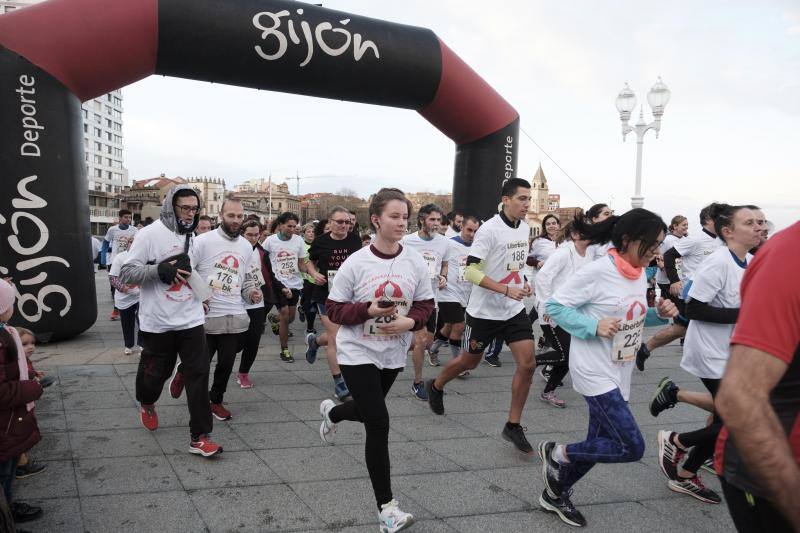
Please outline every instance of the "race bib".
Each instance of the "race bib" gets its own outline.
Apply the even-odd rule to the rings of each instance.
[[[463,256],[458,260],[457,271],[457,283],[463,283],[467,282],[465,276],[467,256]]]
[[[247,276],[249,280],[254,279],[259,287],[260,287],[266,284],[262,271],[258,265],[253,265],[250,272]]]
[[[278,275],[285,278],[291,277],[299,272],[298,263],[298,258],[296,254],[289,252],[282,254],[278,254],[276,262],[278,269]]]
[[[439,274],[436,269],[437,257],[433,252],[429,251],[423,251],[422,254],[427,266],[430,278],[433,279]]]
[[[682,259],[680,258],[676,258],[675,262],[675,266],[677,274],[679,279],[683,280],[684,278],[682,268]]]
[[[364,336],[379,336],[384,337],[398,334],[391,334],[380,331],[379,326],[387,325],[396,319],[397,315],[371,318],[364,323]],[[408,301],[402,298],[390,298],[395,303],[398,314],[402,316],[407,316],[409,309],[409,305]]]
[[[613,338],[612,345],[611,360],[615,363],[623,363],[633,361],[639,348],[642,345],[645,317],[644,315],[636,319],[622,321],[619,330]]]
[[[506,255],[506,270],[510,272],[518,272],[523,270],[527,256],[527,243],[521,241],[514,243],[509,243]]]
[[[335,276],[338,271],[338,269],[334,270],[328,270],[327,273],[328,290],[330,291],[332,288],[333,283]]]
[[[115,253],[119,253],[127,251],[130,247],[130,238],[126,236],[122,236],[117,238],[116,243],[114,250]]]
[[[207,277],[208,285],[216,291],[229,295],[237,294],[240,290],[238,269],[223,262],[214,264],[211,274]]]

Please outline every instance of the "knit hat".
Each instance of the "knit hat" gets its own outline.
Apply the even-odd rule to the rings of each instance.
[[[0,314],[4,314],[14,305],[15,299],[15,290],[13,286],[4,280],[0,278]]]

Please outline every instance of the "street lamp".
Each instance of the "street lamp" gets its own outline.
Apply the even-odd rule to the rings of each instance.
[[[639,120],[634,126],[630,126],[628,122],[637,102],[636,96],[627,83],[619,93],[616,99],[615,104],[620,116],[622,125],[621,129],[624,143],[627,134],[635,131],[637,138],[636,177],[634,194],[631,198],[632,208],[644,207],[644,198],[641,194],[641,180],[642,156],[644,136],[648,130],[653,129],[656,133],[656,139],[661,127],[661,119],[664,113],[664,109],[670,99],[671,93],[659,76],[657,81],[649,91],[647,97],[654,119],[649,125],[645,123],[643,117],[643,109],[640,108]]]

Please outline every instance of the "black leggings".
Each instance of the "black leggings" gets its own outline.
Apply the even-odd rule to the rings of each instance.
[[[303,286],[300,297],[300,305],[305,315],[306,321],[306,330],[310,331],[314,329],[315,320],[317,312],[317,307],[312,300],[312,296],[315,286],[316,285],[306,280],[303,281]]]
[[[137,339],[138,342],[134,342],[136,328],[138,325],[138,312],[139,304],[137,303],[125,309],[119,309],[120,319],[123,332],[124,344],[126,348],[133,348],[135,344],[142,346],[141,334],[140,333]]]
[[[331,409],[329,416],[332,422],[338,423],[344,420],[363,422],[366,431],[365,458],[378,508],[387,503],[393,499],[390,478],[390,463],[388,447],[389,415],[385,402],[385,398],[401,369],[379,369],[370,363],[361,365],[340,365],[341,371],[350,391],[352,399]]]
[[[248,374],[256,358],[261,338],[265,328],[265,317],[268,309],[263,306],[251,309],[246,309],[250,319],[248,330],[242,336],[241,340],[243,344],[239,368],[239,373]]]
[[[544,394],[554,391],[563,380],[569,369],[569,354],[571,337],[570,334],[558,326],[553,327],[547,324],[541,324],[541,329],[546,340],[553,350],[536,356],[537,366],[544,364],[550,365],[552,368],[549,378],[544,390]]]
[[[722,426],[722,421],[716,412],[713,415],[713,420],[711,424],[701,429],[680,434],[679,439],[682,445],[686,447],[691,447],[688,457],[683,466],[683,469],[695,474],[705,461],[713,456],[717,438]],[[720,379],[712,379],[702,378],[700,379],[715,399],[719,387]]]
[[[235,360],[237,351],[242,341],[242,337],[246,333],[231,333],[227,334],[206,334],[209,362],[217,355],[217,362],[215,367],[212,385],[209,394],[210,401],[218,404],[222,403],[227,384],[231,374]]]

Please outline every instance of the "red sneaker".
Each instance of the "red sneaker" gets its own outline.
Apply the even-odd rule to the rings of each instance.
[[[142,405],[140,409],[140,417],[142,425],[148,430],[153,431],[158,428],[158,418],[157,414],[153,405],[145,406],[147,405]]]
[[[182,373],[178,372],[176,367],[176,370],[171,379],[169,385],[169,390],[172,397],[176,399],[180,397],[183,391],[184,387],[184,382]]]
[[[119,319],[119,311],[116,309],[114,309],[110,315],[109,318],[110,321],[114,321]]]
[[[230,411],[225,408],[222,403],[215,403],[211,402],[210,404],[212,413],[214,417],[221,421],[225,421],[231,419],[232,415]]]
[[[209,439],[208,435],[200,435],[197,441],[191,441],[189,449],[189,453],[201,455],[205,457],[209,457],[223,452],[223,448]]]

